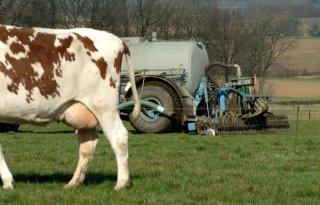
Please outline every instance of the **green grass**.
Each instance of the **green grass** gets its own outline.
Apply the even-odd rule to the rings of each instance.
[[[118,192],[112,191],[116,181],[116,165],[113,153],[108,143],[102,135],[84,185],[77,189],[71,190],[63,190],[63,185],[71,178],[77,162],[77,140],[70,128],[60,124],[51,124],[48,128],[34,127],[27,125],[22,126],[19,133],[1,133],[0,139],[9,165],[17,183],[14,190],[0,190],[0,204],[140,204],[318,204],[320,199],[320,137],[319,119],[313,120],[302,119],[299,123],[298,136],[296,141],[295,132],[295,123],[292,119],[290,131],[250,135],[229,135],[210,137],[181,133],[159,134],[130,134],[129,151],[129,162],[131,179],[133,186],[129,189]],[[129,131],[133,131],[129,125]]]

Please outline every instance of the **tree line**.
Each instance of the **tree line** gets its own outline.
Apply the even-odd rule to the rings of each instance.
[[[272,12],[259,9],[251,12],[250,16],[244,15],[240,11],[218,8],[211,0],[0,0],[0,23],[20,26],[37,27],[63,28],[86,27],[108,31],[120,36],[135,36],[150,37],[152,31],[157,31],[159,39],[186,39],[195,38],[207,44],[207,48],[211,61],[219,61],[225,63],[237,63],[241,65],[246,75],[258,74],[260,76],[265,76],[267,70],[271,67],[282,68],[284,59],[283,54],[293,46],[293,41],[286,38],[296,32],[298,22],[290,12]]]

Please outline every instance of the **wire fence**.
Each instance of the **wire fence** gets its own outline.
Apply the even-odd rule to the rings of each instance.
[[[320,120],[320,104],[315,104],[317,105],[271,105],[269,110],[274,113],[276,113],[283,114],[287,116],[289,120],[296,120],[298,116],[299,121],[300,120]],[[320,128],[320,123],[319,126]]]

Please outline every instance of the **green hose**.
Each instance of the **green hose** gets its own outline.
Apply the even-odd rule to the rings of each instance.
[[[140,100],[141,105],[147,107],[151,108],[163,114],[165,110],[163,109],[165,108],[160,105],[156,104],[146,100]],[[118,105],[118,108],[119,110],[131,107],[134,105],[134,101],[132,100],[128,101],[126,101]]]

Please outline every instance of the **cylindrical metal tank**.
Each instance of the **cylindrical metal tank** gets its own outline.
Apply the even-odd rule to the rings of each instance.
[[[205,68],[209,63],[208,55],[204,45],[201,43],[194,40],[182,41],[157,41],[154,36],[151,41],[138,37],[127,37],[122,39],[128,46],[132,57],[133,65],[135,71],[144,70],[151,70],[153,75],[168,74],[179,74],[173,72],[185,72],[187,77],[183,87],[193,96],[195,91],[199,85],[202,78],[205,74]],[[127,68],[125,61],[122,62],[122,71],[126,72]]]

